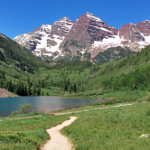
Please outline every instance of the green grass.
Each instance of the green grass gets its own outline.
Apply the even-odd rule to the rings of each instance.
[[[67,127],[62,130],[62,133],[69,137],[69,138],[72,142],[74,145],[76,150],[149,150],[150,144],[150,137],[146,138],[140,139],[139,138],[140,135],[146,133],[146,134],[150,134],[150,117],[147,113],[150,109],[150,104],[149,102],[147,103],[137,103],[131,106],[122,107],[116,108],[111,108],[103,110],[94,110],[92,111],[75,114],[78,118],[71,126]]]
[[[52,116],[42,115],[41,117],[35,118],[26,119],[14,120],[5,120],[0,122],[0,150],[34,150],[38,149],[49,139],[49,135],[47,134],[46,129],[55,126],[68,119],[68,116]],[[20,114],[19,117],[21,117],[22,116]],[[24,114],[22,117],[25,117]],[[13,118],[15,117],[10,117]]]

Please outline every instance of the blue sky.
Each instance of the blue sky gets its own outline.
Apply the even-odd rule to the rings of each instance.
[[[150,0],[0,0],[0,32],[12,38],[20,34],[25,33],[31,31],[42,24],[51,24],[56,21],[65,16],[69,17],[73,21],[83,14],[89,12],[97,16],[103,20],[103,21],[109,25],[112,25],[118,29],[124,24],[127,24],[131,22],[135,23],[146,20],[150,20]]]

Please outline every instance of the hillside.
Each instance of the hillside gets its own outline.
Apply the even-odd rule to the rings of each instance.
[[[7,89],[10,91],[19,95],[27,95],[27,93],[28,91],[30,96],[29,88],[31,92],[33,87],[33,83],[28,83],[29,81],[29,76],[32,76],[41,68],[49,69],[49,64],[40,58],[37,57],[33,55],[30,51],[25,48],[22,47],[15,42],[4,35],[2,34],[0,34],[0,87],[3,88]],[[34,88],[35,91],[36,87],[36,85]],[[35,94],[37,92],[36,90]]]
[[[127,48],[117,47],[111,47],[113,48],[109,48],[105,50],[106,51],[100,53],[95,57],[93,59],[94,62],[97,63],[105,63],[110,61],[117,60],[124,58],[135,53],[135,52],[130,50],[130,49],[126,47]]]

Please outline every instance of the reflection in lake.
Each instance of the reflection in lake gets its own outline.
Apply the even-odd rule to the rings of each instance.
[[[8,115],[12,112],[18,110],[19,106],[19,105],[24,104],[31,104],[32,106],[32,110],[34,110],[38,112],[44,112],[45,109],[52,112],[55,111],[71,108],[84,106],[87,105],[88,105],[97,101],[100,101],[96,99],[90,99],[72,98],[63,98],[51,96],[44,96],[42,97],[24,97],[6,98],[0,98],[0,116],[4,116]]]

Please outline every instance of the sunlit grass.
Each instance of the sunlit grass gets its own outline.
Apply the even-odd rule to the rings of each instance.
[[[66,128],[64,128],[62,132],[67,136],[68,136],[74,145],[76,150],[131,150],[129,149],[136,150],[148,150],[150,146],[150,137],[141,139],[138,137],[142,134],[150,134],[150,116],[146,114],[148,113],[147,112],[150,108],[150,103],[138,103],[131,106],[121,107],[117,108],[113,108],[102,110],[94,110],[92,111],[75,114],[75,116],[78,116],[78,120],[75,122],[70,126]]]

